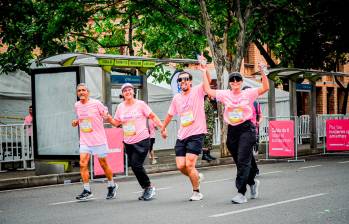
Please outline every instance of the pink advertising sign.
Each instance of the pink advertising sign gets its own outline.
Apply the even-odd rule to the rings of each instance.
[[[105,130],[107,138],[109,150],[110,150],[109,154],[107,155],[107,159],[108,163],[112,170],[113,174],[118,173],[123,173],[124,171],[124,152],[123,137],[123,133],[121,128],[106,128]],[[94,175],[98,176],[100,175],[104,175],[104,172],[100,165],[98,160],[98,156],[94,156]]]
[[[349,120],[326,120],[326,147],[328,151],[344,151],[349,150]]]
[[[278,121],[270,121],[269,124],[269,155],[271,156],[284,157],[293,157],[294,155],[294,121],[290,120],[282,120]]]

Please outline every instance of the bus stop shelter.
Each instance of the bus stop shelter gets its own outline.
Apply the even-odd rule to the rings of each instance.
[[[61,54],[46,58],[32,64],[30,74],[32,77],[31,82],[32,88],[33,109],[34,113],[33,122],[34,140],[35,158],[40,159],[63,159],[76,158],[79,154],[79,143],[78,130],[70,127],[71,119],[75,119],[74,104],[77,100],[76,93],[76,87],[78,83],[84,82],[91,88],[96,88],[95,93],[100,95],[100,99],[108,108],[111,113],[112,105],[111,92],[112,88],[120,88],[123,83],[130,82],[136,87],[139,98],[147,102],[147,71],[152,69],[161,64],[175,63],[186,64],[197,64],[199,61],[192,59],[161,59],[131,56],[104,54],[74,53],[69,53],[65,54]]]
[[[268,98],[269,96],[268,115],[270,118],[275,117],[276,113],[275,108],[275,88],[273,80],[275,80],[277,77],[288,81],[290,97],[290,116],[293,117],[297,116],[297,105],[296,88],[296,84],[308,80],[311,86],[310,91],[310,103],[309,107],[310,115],[310,146],[312,150],[317,150],[317,141],[318,129],[316,119],[317,112],[316,109],[317,102],[316,97],[316,82],[323,76],[349,77],[349,73],[335,72],[331,72],[315,70],[304,69],[296,68],[273,68],[269,70],[268,76],[270,83],[270,88]]]

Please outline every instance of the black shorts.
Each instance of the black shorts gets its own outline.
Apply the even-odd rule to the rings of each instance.
[[[196,135],[190,136],[189,137],[182,140],[177,139],[175,147],[175,152],[176,156],[181,157],[185,157],[187,152],[188,153],[198,155],[201,153],[203,145],[204,139],[205,134],[200,134]]]
[[[155,138],[150,138],[150,146],[149,151],[152,151],[153,150],[153,146],[155,142]]]

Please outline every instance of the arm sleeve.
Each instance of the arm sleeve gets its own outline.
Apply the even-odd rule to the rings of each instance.
[[[177,115],[176,105],[175,101],[175,97],[174,97],[170,105],[168,112],[169,115],[174,116],[176,113]]]
[[[148,118],[150,114],[152,111],[150,107],[143,101],[141,101],[142,111],[144,115],[144,116]]]

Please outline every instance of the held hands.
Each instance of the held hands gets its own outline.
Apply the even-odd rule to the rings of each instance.
[[[161,131],[161,135],[163,139],[166,139],[168,135],[167,136],[167,132],[166,128],[162,128]]]
[[[76,127],[79,123],[80,122],[76,119],[74,119],[71,124],[72,124],[72,127]]]

